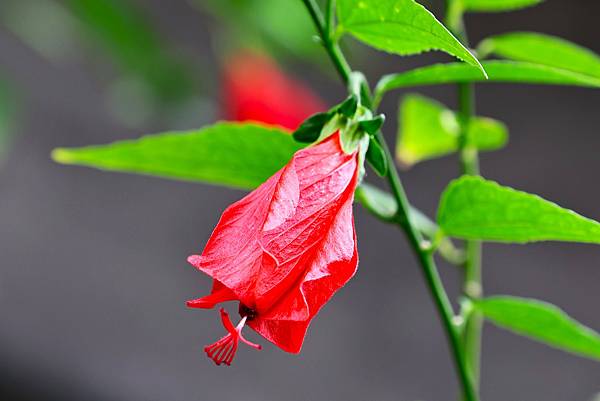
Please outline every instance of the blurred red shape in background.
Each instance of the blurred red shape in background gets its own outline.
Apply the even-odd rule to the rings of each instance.
[[[284,73],[276,63],[266,56],[252,51],[242,50],[227,58],[223,72],[222,85],[223,116],[226,120],[235,121],[252,121],[281,126],[290,130],[294,130],[310,115],[326,110],[326,105],[310,88]]]

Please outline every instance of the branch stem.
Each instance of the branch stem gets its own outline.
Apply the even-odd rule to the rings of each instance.
[[[460,83],[457,87],[460,123],[461,127],[459,141],[459,156],[462,173],[466,175],[480,175],[478,150],[473,144],[469,129],[472,120],[475,115],[475,89],[473,83]],[[481,338],[483,322],[482,316],[477,311],[464,316],[465,324],[462,333],[462,346],[476,389],[479,389],[481,349]],[[481,261],[482,255],[482,246],[480,241],[468,240],[466,244],[466,257],[464,266],[463,293],[467,298],[475,300],[481,298],[483,294]],[[464,11],[459,0],[447,0],[447,9],[446,22],[449,28],[464,44],[468,46],[468,39],[464,19]]]
[[[398,206],[396,217],[397,223],[404,231],[421,266],[426,283],[432,296],[446,334],[461,387],[466,401],[478,401],[477,393],[471,379],[458,329],[454,322],[455,315],[451,304],[437,270],[429,244],[411,222],[410,213],[410,204],[396,168],[393,157],[380,130],[375,137],[382,147],[390,167],[386,178],[391,189]],[[325,19],[318,5],[315,0],[302,0],[311,16],[323,43],[325,49],[343,81],[347,84],[352,70],[345,58],[338,45],[328,33]],[[364,84],[362,89],[364,105],[371,108],[372,100],[368,86]]]
[[[479,160],[477,149],[469,145],[468,128],[474,114],[474,89],[473,84],[464,84],[458,85],[459,107],[459,115],[461,116],[460,155],[461,172],[466,175],[480,175]],[[481,337],[483,320],[479,313],[473,311],[466,319],[462,338],[464,350],[469,368],[474,381],[474,385],[478,388],[480,372]],[[482,246],[480,241],[470,240],[466,242],[466,255],[463,282],[463,293],[467,298],[476,300],[482,297],[483,293],[481,266]]]

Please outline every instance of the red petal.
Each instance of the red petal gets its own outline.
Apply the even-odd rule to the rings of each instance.
[[[216,305],[223,302],[235,300],[237,299],[235,294],[228,288],[221,283],[215,280],[213,284],[213,288],[210,295],[198,299],[187,301],[187,306],[194,308],[211,309]],[[189,262],[193,264],[197,256],[192,256],[188,258]]]
[[[300,352],[307,329],[312,319],[329,299],[355,274],[358,263],[358,257],[353,221],[351,201],[345,204],[332,228],[309,264],[310,268],[298,286],[290,290],[286,297],[279,302],[265,315],[258,315],[256,319],[249,321],[248,325],[267,339],[288,352],[296,353]],[[301,302],[306,304],[309,316],[306,320],[298,319],[296,315],[289,312],[297,310],[295,305]],[[351,226],[351,230],[346,229]]]

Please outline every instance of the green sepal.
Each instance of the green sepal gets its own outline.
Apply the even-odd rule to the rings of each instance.
[[[371,137],[370,138],[369,146],[366,155],[366,159],[377,174],[382,177],[386,176],[389,168],[386,156],[384,150],[375,138]]]
[[[342,149],[345,153],[350,154],[356,152],[361,142],[366,135],[362,131],[358,129],[357,125],[349,123],[345,128],[340,129],[340,141]]]
[[[348,91],[359,99],[359,103],[363,103],[362,94],[362,87],[368,88],[367,79],[363,73],[357,71],[353,71],[349,76],[348,83]]]
[[[385,121],[385,115],[381,114],[372,119],[360,121],[359,124],[360,128],[365,132],[370,135],[374,135],[380,130],[382,126]]]
[[[324,140],[333,134],[338,131],[342,132],[346,128],[348,124],[348,119],[341,115],[332,112],[332,117],[322,128],[318,137],[314,142],[320,142]]]
[[[357,151],[358,149],[358,164],[359,168],[358,181],[359,184],[362,183],[363,179],[366,174],[366,171],[364,166],[367,152],[370,147],[369,137],[366,135],[361,135],[358,140]]]
[[[337,106],[332,109],[331,112],[338,113],[348,118],[354,117],[358,107],[358,98],[355,94],[351,94],[346,100]]]
[[[332,113],[328,111],[329,112],[324,112],[315,114],[311,116],[307,119],[293,132],[293,136],[296,141],[303,143],[312,143],[316,141],[319,137],[325,125],[330,121],[332,117]]]

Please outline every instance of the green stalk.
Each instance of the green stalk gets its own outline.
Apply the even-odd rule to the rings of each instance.
[[[479,159],[477,149],[468,145],[468,126],[474,114],[474,84],[459,84],[458,90],[459,94],[459,114],[461,118],[460,160],[463,174],[470,175],[479,175]],[[483,320],[479,313],[474,312],[466,316],[464,329],[462,337],[465,354],[476,388],[479,387],[481,348],[481,339]],[[482,246],[480,241],[470,240],[466,242],[466,256],[464,268],[463,293],[467,298],[476,300],[483,296],[481,265]]]
[[[404,231],[421,266],[427,284],[446,333],[462,390],[467,401],[477,401],[478,397],[471,379],[460,337],[459,331],[453,322],[455,315],[450,301],[438,273],[433,256],[431,246],[428,241],[424,241],[420,233],[413,225],[409,216],[410,205],[388,146],[380,130],[377,134],[377,139],[383,149],[390,167],[386,178],[391,189],[398,206],[396,218],[398,224]],[[302,0],[309,12],[321,37],[324,47],[343,81],[347,84],[352,70],[344,57],[337,44],[329,34],[325,20],[319,7],[315,0]],[[362,89],[365,106],[370,107],[372,101],[368,87],[364,84]]]
[[[475,100],[474,85],[471,83],[460,83],[457,88],[458,92],[459,114],[461,128],[459,138],[459,154],[461,165],[462,173],[470,175],[479,175],[479,160],[477,148],[469,144],[469,133],[468,128],[475,113]]]
[[[473,83],[460,83],[457,88],[461,129],[459,140],[459,155],[462,173],[466,175],[480,175],[478,150],[470,145],[469,130],[470,123],[475,114],[475,92]],[[465,316],[465,322],[462,334],[462,344],[471,375],[477,390],[479,388],[481,351],[481,339],[483,320],[479,313],[473,312]],[[466,258],[464,266],[463,293],[467,298],[476,300],[482,297],[483,293],[481,268],[482,246],[480,241],[471,240],[466,242]],[[462,8],[458,0],[447,0],[447,16],[446,21],[450,30],[467,46],[468,40],[465,28]]]
[[[377,136],[383,148],[390,167],[386,177],[398,205],[398,223],[404,231],[421,266],[426,283],[433,298],[447,337],[463,393],[466,401],[478,401],[478,396],[470,374],[468,365],[461,342],[460,335],[454,322],[454,311],[439,275],[430,246],[411,223],[409,215],[409,203],[388,145],[380,131]]]

